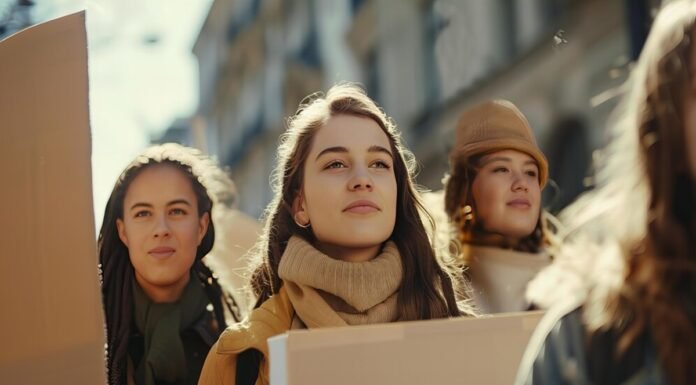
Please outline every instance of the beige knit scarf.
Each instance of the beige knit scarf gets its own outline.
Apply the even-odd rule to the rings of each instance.
[[[391,241],[386,243],[381,253],[372,260],[364,262],[347,262],[334,259],[322,253],[300,237],[292,236],[289,241],[279,265],[279,276],[283,280],[290,300],[301,321],[309,328],[369,324],[393,322],[398,318],[397,305],[397,295],[403,274],[401,260],[397,246]]]

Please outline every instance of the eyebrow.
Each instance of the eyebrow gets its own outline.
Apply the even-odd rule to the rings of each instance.
[[[346,147],[338,146],[332,146],[334,147],[329,147],[323,150],[316,156],[315,161],[325,154],[330,153],[347,153],[349,152]],[[381,146],[373,145],[368,148],[368,152],[373,153],[375,152],[388,154],[387,155],[393,159],[392,152],[387,149]]]
[[[184,199],[174,199],[176,200],[169,201],[166,206],[169,206],[177,204],[183,204],[188,206],[192,206],[188,200]],[[149,203],[140,202],[133,204],[130,208],[130,210],[132,210],[139,207],[149,208],[153,208],[154,206]]]
[[[393,157],[392,153],[388,149],[381,146],[373,145],[368,150],[368,152],[379,152],[387,154],[389,157],[393,159]]]

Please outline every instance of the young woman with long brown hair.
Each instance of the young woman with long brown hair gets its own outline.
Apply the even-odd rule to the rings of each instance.
[[[274,175],[275,197],[267,208],[264,234],[260,242],[260,263],[254,272],[251,283],[258,301],[249,318],[225,331],[209,355],[201,379],[201,384],[268,383],[268,357],[267,338],[295,328],[316,328],[452,317],[461,315],[450,276],[437,262],[422,219],[423,209],[412,179],[414,162],[411,154],[403,147],[395,126],[379,107],[358,87],[350,84],[341,84],[331,88],[325,96],[313,95],[290,120],[278,150],[278,161]]]

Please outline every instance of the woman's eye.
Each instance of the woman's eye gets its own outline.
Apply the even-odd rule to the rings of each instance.
[[[170,210],[170,214],[175,215],[185,215],[186,213],[186,211],[180,208],[174,208]]]
[[[506,172],[509,170],[505,167],[497,167],[493,169],[493,172],[496,173],[502,172]]]
[[[150,215],[149,211],[142,210],[135,213],[134,216],[136,218],[141,217],[145,217]]]
[[[526,172],[526,173],[528,176],[536,178],[538,174],[537,175],[537,171],[531,170],[529,171]]]
[[[331,169],[344,168],[345,166],[342,162],[338,161],[333,161],[326,166],[325,169]]]
[[[379,168],[390,169],[391,166],[386,162],[384,161],[379,160],[372,163],[373,168],[374,167]]]

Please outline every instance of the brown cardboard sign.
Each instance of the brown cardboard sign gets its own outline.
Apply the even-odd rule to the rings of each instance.
[[[451,384],[508,385],[513,383],[522,356],[528,341],[543,312],[526,312],[498,315],[482,318],[468,318],[396,323],[389,324],[292,331],[269,339],[270,357],[270,378],[273,385],[310,385],[329,384],[337,385],[360,384]]]
[[[0,379],[6,384],[105,384],[104,343],[104,325],[98,277],[91,180],[91,144],[88,105],[87,46],[84,11],[28,28],[0,42],[0,164],[2,168],[0,247],[0,295],[2,306],[0,330]]]

